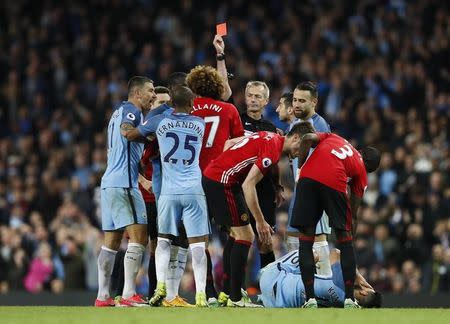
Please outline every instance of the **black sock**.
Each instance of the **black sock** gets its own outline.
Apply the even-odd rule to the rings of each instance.
[[[113,298],[122,295],[124,284],[124,260],[125,252],[121,250],[119,250],[116,255],[115,261],[112,274],[111,275],[111,295]]]
[[[148,270],[149,288],[149,292],[148,296],[150,297],[153,296],[155,290],[157,285],[156,271],[155,260],[155,256],[154,254],[150,254]]]
[[[231,251],[233,247],[235,241],[233,237],[229,237],[224,247],[223,252],[223,292],[228,295],[230,294],[230,288],[231,268]]]
[[[211,298],[217,298],[217,293],[214,284],[214,279],[212,271],[212,265],[211,258],[208,248],[204,251],[206,252],[207,262],[207,269],[206,288],[206,294],[208,299]]]
[[[241,286],[243,281],[243,277],[245,277],[245,267],[246,269],[248,254],[252,242],[240,240],[235,240],[231,253],[231,280],[230,284],[231,288],[230,295],[230,299],[235,302],[241,300]]]
[[[269,264],[270,263],[275,261],[275,256],[272,250],[271,252],[265,253],[264,254],[260,253],[260,262],[261,266],[259,267],[263,268]]]
[[[356,266],[355,255],[352,241],[351,239],[343,242],[337,242],[337,247],[340,251],[341,257],[341,266],[345,288],[345,299],[349,298],[354,300],[354,285],[356,273]]]
[[[307,237],[305,238],[300,238],[299,243],[299,255],[301,256],[299,259],[299,263],[302,280],[304,284],[306,297],[306,302],[311,298],[315,298],[314,287],[314,276],[315,266],[313,252],[312,248],[314,240],[314,237]]]

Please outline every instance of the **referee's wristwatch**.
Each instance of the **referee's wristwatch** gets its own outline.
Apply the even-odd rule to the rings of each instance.
[[[218,53],[220,54],[216,54],[216,60],[219,61],[225,60],[225,54],[223,53]]]

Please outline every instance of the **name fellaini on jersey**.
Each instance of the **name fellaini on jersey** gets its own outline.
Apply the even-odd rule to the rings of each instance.
[[[193,111],[204,110],[210,110],[214,111],[219,112],[223,109],[222,107],[214,103],[209,104],[205,103],[206,104],[197,104],[193,106]]]

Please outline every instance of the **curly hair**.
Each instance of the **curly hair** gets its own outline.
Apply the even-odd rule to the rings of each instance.
[[[186,82],[189,88],[198,96],[211,98],[216,100],[220,100],[221,96],[225,89],[224,87],[222,78],[216,69],[210,66],[201,66],[197,66],[190,71],[186,78]]]

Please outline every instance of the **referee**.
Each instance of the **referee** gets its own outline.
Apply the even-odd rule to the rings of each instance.
[[[266,83],[261,81],[251,81],[246,84],[245,95],[246,111],[241,114],[241,118],[246,136],[255,132],[264,131],[276,132],[276,128],[274,124],[267,120],[262,118],[263,109],[268,104],[269,98],[269,89]],[[261,180],[256,186],[259,204],[262,212],[267,223],[273,228],[276,224],[275,212],[277,195],[277,191],[281,192],[283,188],[279,184],[278,168],[276,165],[270,173]],[[258,238],[257,243],[260,255],[261,269],[275,260],[272,244],[262,244]],[[255,235],[257,235],[254,218],[252,216],[250,219]]]

